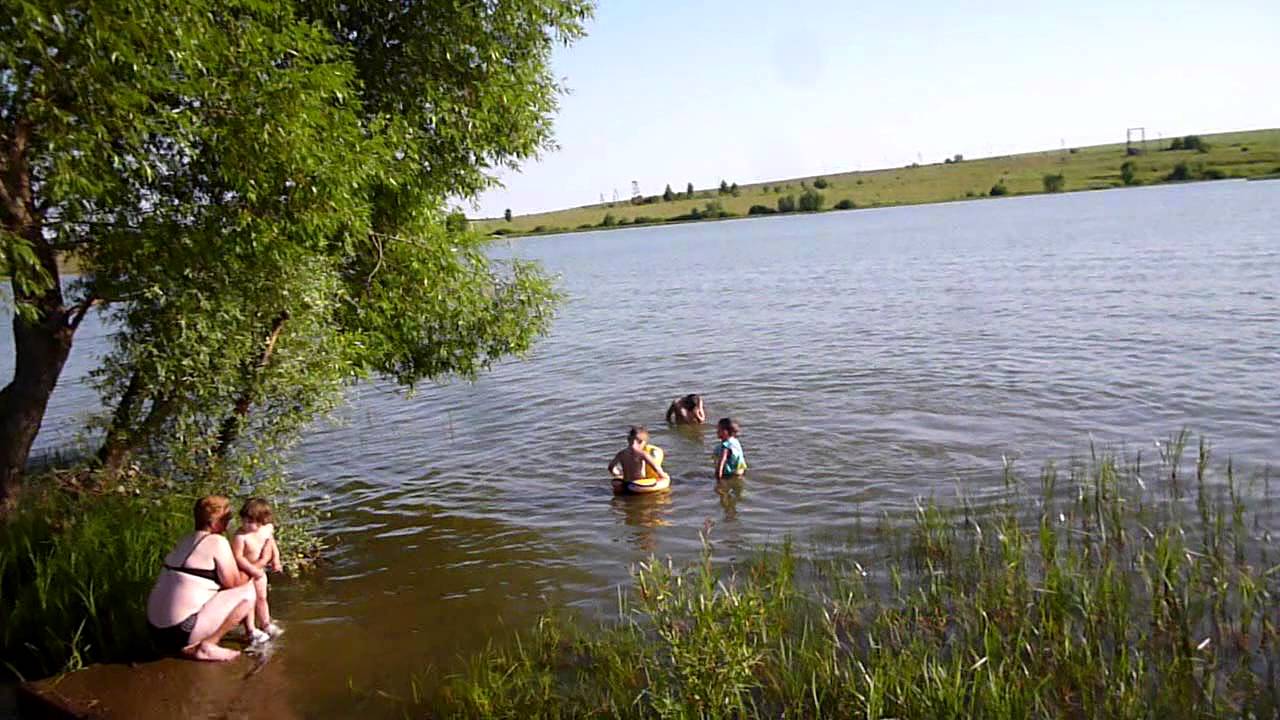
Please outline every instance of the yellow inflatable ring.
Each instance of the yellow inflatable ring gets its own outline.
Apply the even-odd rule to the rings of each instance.
[[[618,477],[613,478],[613,489],[616,494],[647,494],[668,490],[670,486],[670,479],[662,477],[655,469],[645,464],[645,478],[627,483]],[[660,467],[664,459],[664,453],[662,449],[653,445],[646,445],[645,450],[657,463]]]
[[[654,480],[648,479],[632,482],[626,482],[616,479],[612,482],[615,494],[644,494],[655,493],[669,490],[670,486],[670,482],[669,478],[659,478]]]

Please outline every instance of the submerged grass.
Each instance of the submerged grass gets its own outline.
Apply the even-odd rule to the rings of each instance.
[[[20,509],[0,524],[0,674],[32,679],[77,669],[92,662],[148,659],[157,656],[146,626],[146,599],[165,556],[181,536],[192,531],[192,505],[206,488],[170,483],[140,474],[112,481],[110,488],[87,489],[76,481],[88,477],[82,473],[49,471],[29,484]],[[277,506],[281,545],[288,566],[297,568],[299,553],[314,553],[316,546],[305,522],[288,522],[298,514]]]
[[[743,717],[1020,718],[1275,717],[1280,706],[1276,677],[1276,570],[1268,561],[1269,532],[1246,510],[1231,464],[1218,476],[1210,470],[1208,448],[1202,444],[1189,478],[1183,477],[1184,433],[1163,444],[1157,467],[1096,455],[1062,473],[1051,465],[1029,484],[1006,469],[1007,499],[985,509],[922,502],[908,523],[877,528],[878,566],[865,567],[846,555],[800,558],[788,544],[730,568],[717,565],[709,542],[700,562],[684,569],[656,560],[638,567],[618,621],[593,629],[552,614],[512,646],[485,652],[420,710],[438,716],[521,717],[739,718]]]

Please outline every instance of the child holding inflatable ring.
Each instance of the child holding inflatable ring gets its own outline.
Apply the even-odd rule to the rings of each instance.
[[[660,449],[648,444],[649,434],[643,426],[632,426],[628,436],[628,447],[618,452],[608,466],[608,470],[614,478],[613,483],[614,491],[619,493],[624,492],[642,493],[663,490],[669,487],[670,477],[661,467],[662,458]]]

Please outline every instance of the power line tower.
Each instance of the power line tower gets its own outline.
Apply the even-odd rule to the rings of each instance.
[[[1145,134],[1145,127],[1126,128],[1126,155],[1135,155],[1147,152],[1147,146]],[[1139,138],[1140,148],[1135,146],[1134,137]]]
[[[618,202],[619,198],[619,193],[616,187],[613,189],[612,198],[613,202]]]

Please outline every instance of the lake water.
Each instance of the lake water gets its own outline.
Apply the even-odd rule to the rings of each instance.
[[[1217,457],[1254,472],[1280,461],[1280,181],[1197,184],[576,234],[516,241],[501,251],[539,259],[560,276],[569,297],[550,335],[527,362],[505,364],[476,383],[426,388],[410,399],[386,385],[354,389],[343,427],[319,427],[298,450],[296,472],[313,484],[333,547],[321,572],[273,589],[273,609],[289,629],[271,663],[299,714],[381,707],[366,692],[406,693],[411,674],[457,668],[458,659],[525,625],[549,604],[567,603],[590,614],[609,613],[632,564],[652,554],[692,559],[707,520],[718,552],[727,555],[790,535],[803,544],[837,539],[855,523],[910,509],[918,496],[989,498],[1002,492],[1002,456],[1030,475],[1045,461],[1087,453],[1089,440],[1155,455],[1152,443],[1184,427],[1210,437]],[[743,482],[716,491],[709,457],[714,430],[670,430],[661,422],[669,399],[687,392],[703,393],[711,420],[728,415],[740,420],[751,469]],[[661,498],[613,498],[604,470],[631,424],[646,424],[667,454],[674,490]],[[86,326],[40,442],[44,448],[71,440],[60,420],[94,406],[91,393],[72,379],[89,367],[103,330]]]

